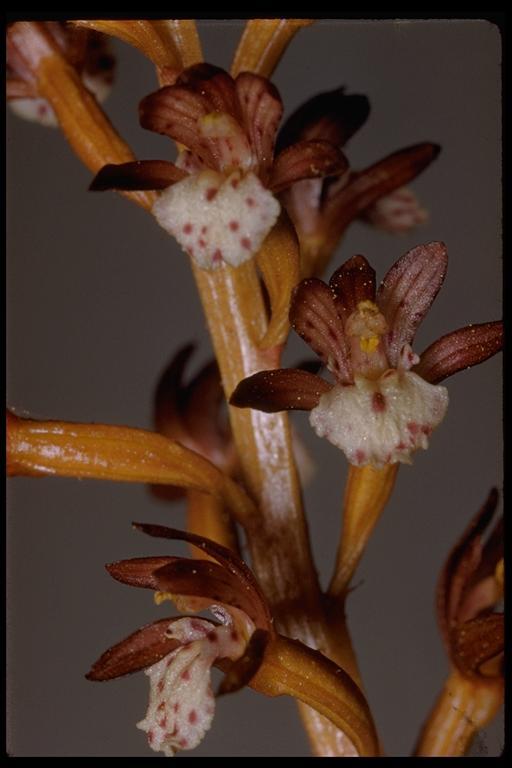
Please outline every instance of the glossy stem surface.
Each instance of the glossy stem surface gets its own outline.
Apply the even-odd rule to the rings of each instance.
[[[497,714],[503,702],[503,683],[502,679],[478,681],[464,677],[456,670],[452,670],[421,732],[415,752],[416,756],[463,756],[467,752],[476,733],[487,725]]]

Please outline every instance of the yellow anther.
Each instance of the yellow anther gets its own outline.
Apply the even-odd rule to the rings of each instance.
[[[361,336],[359,340],[360,349],[367,354],[371,354],[375,352],[379,344],[379,338],[376,334],[369,337],[365,337]]]
[[[163,602],[167,600],[174,602],[174,597],[171,593],[163,591],[156,591],[154,594],[154,601],[156,605],[160,605]]]
[[[365,300],[360,302],[359,302],[357,306],[357,310],[363,312],[367,311],[378,314],[379,310],[376,304],[370,300]]]

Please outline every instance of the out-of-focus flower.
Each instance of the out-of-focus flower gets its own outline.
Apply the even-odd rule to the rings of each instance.
[[[311,179],[298,182],[282,193],[282,202],[293,220],[301,243],[303,263],[303,276],[321,273],[345,230],[354,219],[359,218],[383,230],[394,233],[406,232],[427,219],[427,211],[421,207],[412,191],[404,187],[437,157],[440,147],[431,143],[421,143],[396,152],[361,171],[350,170],[337,178]],[[361,94],[347,94],[343,87],[315,96],[297,109],[285,123],[278,137],[277,148],[285,148],[292,142],[307,140],[324,140],[342,148],[366,121],[370,110],[368,99]]]
[[[437,599],[438,622],[451,663],[463,676],[481,681],[503,676],[504,628],[503,614],[494,610],[503,597],[503,518],[500,516],[484,544],[483,539],[489,529],[497,508],[498,496],[496,489],[492,489],[486,501],[448,556],[439,580]]]
[[[304,140],[292,144],[274,157],[275,139],[283,108],[279,93],[266,78],[244,71],[234,79],[221,69],[205,63],[184,69],[175,82],[146,97],[140,104],[140,122],[143,127],[170,137],[182,147],[176,164],[165,161],[142,161],[104,167],[93,181],[91,189],[163,190],[152,210],[159,223],[173,235],[200,267],[210,269],[226,263],[237,267],[255,254],[278,219],[280,205],[275,195],[301,179],[335,175],[344,171],[348,165],[339,148],[324,140]]]
[[[215,561],[173,557],[148,557],[121,561],[107,566],[109,574],[125,584],[156,590],[155,602],[171,599],[179,610],[197,612],[209,609],[216,621],[191,616],[162,619],[142,628],[105,652],[92,667],[86,678],[96,681],[104,681],[144,669],[150,680],[150,701],[146,716],[137,726],[147,733],[150,747],[171,757],[178,749],[192,749],[198,745],[211,725],[215,706],[210,677],[211,665],[220,664],[227,673],[221,691],[232,691],[246,684],[258,669],[268,638],[274,633],[271,616],[263,594],[249,569],[233,552],[205,538],[161,526],[136,524],[138,529],[152,536],[187,541],[209,555]]]
[[[288,409],[311,410],[310,422],[319,436],[323,436],[344,451],[350,463],[358,466],[370,464],[376,467],[398,462],[410,463],[411,452],[428,446],[428,436],[443,419],[448,403],[447,389],[436,385],[449,375],[483,361],[498,351],[502,343],[502,322],[494,322],[462,328],[436,341],[419,358],[411,347],[416,331],[443,283],[447,266],[447,254],[444,244],[435,242],[412,249],[393,264],[376,293],[375,272],[363,256],[354,256],[334,273],[328,285],[316,278],[303,280],[294,291],[290,313],[291,326],[312,348],[335,377],[335,385],[306,371],[279,369],[260,372],[240,382],[231,397],[230,404],[272,412]]]
[[[95,32],[74,28],[63,22],[45,22],[43,25],[46,32],[56,44],[69,63],[77,70],[85,86],[92,92],[99,102],[103,102],[109,94],[114,77],[115,61],[108,38]],[[51,105],[43,98],[39,96],[36,75],[25,61],[23,51],[16,46],[7,33],[7,96],[12,110],[21,117],[49,126],[57,126],[58,122]]]
[[[226,474],[238,478],[240,474],[239,463],[227,413],[227,407],[218,366],[215,360],[208,361],[186,384],[184,380],[185,372],[195,347],[190,343],[178,351],[160,377],[155,393],[154,422],[156,431],[196,452],[208,459]],[[296,431],[292,428],[292,442],[302,486],[308,485],[315,470],[314,461]],[[186,493],[183,489],[166,486],[152,486],[153,493],[163,499],[172,500],[182,497]],[[319,369],[316,361],[306,361],[301,367]]]
[[[491,525],[496,511],[498,496],[496,489],[491,489],[487,499],[460,539],[450,552],[439,578],[437,593],[437,613],[439,626],[450,662],[451,668],[444,685],[421,731],[414,754],[421,756],[462,756],[467,752],[477,732],[490,723],[503,704],[504,690],[504,617],[499,607],[503,597],[503,520],[500,516],[492,529]]]

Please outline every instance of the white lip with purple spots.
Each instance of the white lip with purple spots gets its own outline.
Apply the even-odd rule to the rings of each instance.
[[[322,396],[318,405],[311,411],[310,422],[318,436],[326,438],[344,452],[350,463],[359,466],[370,464],[377,468],[396,462],[411,463],[411,455],[415,450],[428,448],[428,437],[444,417],[448,404],[448,393],[445,387],[430,384],[411,371],[389,369],[373,381],[357,374],[353,384],[336,386]]]
[[[214,269],[225,263],[235,267],[248,260],[257,252],[279,216],[280,206],[275,197],[265,188],[254,174],[235,171],[227,177],[213,170],[207,170],[182,180],[164,191],[153,207],[153,212],[160,225],[176,238],[182,247],[201,268]]]

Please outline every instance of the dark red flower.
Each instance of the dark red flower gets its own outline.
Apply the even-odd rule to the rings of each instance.
[[[283,193],[282,200],[295,225],[301,244],[304,276],[321,273],[345,230],[354,219],[361,218],[372,225],[391,232],[404,232],[425,221],[428,214],[419,204],[413,192],[404,186],[428,166],[438,155],[440,147],[431,143],[421,143],[398,151],[360,171],[351,170],[335,178],[314,179],[299,181]],[[315,96],[296,110],[284,125],[278,137],[278,147],[285,149],[291,142],[309,140],[324,140],[342,148],[366,121],[370,111],[369,99],[359,94],[347,94],[343,87]]]
[[[216,621],[191,616],[161,619],[140,629],[109,649],[95,663],[86,677],[91,680],[104,681],[144,669],[150,680],[150,701],[146,717],[137,726],[147,732],[150,748],[170,756],[180,749],[192,749],[201,741],[212,722],[215,703],[210,681],[210,669],[215,663],[227,671],[221,690],[225,692],[235,690],[248,682],[259,666],[268,640],[274,633],[270,612],[262,591],[248,567],[230,550],[203,537],[157,525],[135,524],[137,529],[151,536],[186,541],[210,556],[213,560],[196,559],[166,556],[130,559],[107,565],[110,576],[127,585],[155,590],[155,602],[171,599],[180,610],[196,612],[209,609]]]
[[[504,629],[503,613],[493,610],[503,597],[503,518],[499,517],[485,542],[483,538],[489,530],[497,509],[498,497],[497,489],[492,489],[486,501],[450,553],[440,576],[437,595],[437,609],[439,625],[450,660],[463,676],[475,679],[487,679],[503,675]]]
[[[171,233],[200,266],[207,269],[219,266],[224,262],[236,267],[255,254],[278,218],[281,206],[274,195],[301,179],[335,175],[344,171],[347,163],[340,149],[327,141],[313,139],[296,142],[274,155],[275,138],[283,110],[281,99],[275,87],[265,78],[250,72],[243,72],[233,79],[226,71],[208,64],[198,64],[184,70],[172,85],[165,86],[144,99],[140,106],[140,122],[143,127],[169,137],[183,147],[176,164],[166,161],[147,161],[105,166],[94,179],[91,189],[148,189],[163,190],[153,209],[158,222]]]
[[[435,242],[412,249],[393,265],[376,292],[375,272],[363,256],[354,256],[334,273],[328,285],[317,278],[304,279],[296,288],[291,302],[290,319],[292,327],[312,348],[335,378],[335,385],[305,371],[281,369],[260,372],[240,382],[231,397],[231,404],[240,407],[250,407],[269,412],[291,409],[311,410],[310,422],[319,436],[324,436],[344,451],[351,464],[381,466],[388,463],[409,462],[413,450],[428,447],[428,436],[443,418],[448,404],[448,391],[437,383],[460,370],[481,362],[500,350],[502,342],[502,322],[494,322],[462,328],[436,341],[419,358],[411,347],[416,331],[443,283],[447,266],[447,254],[444,244]]]

